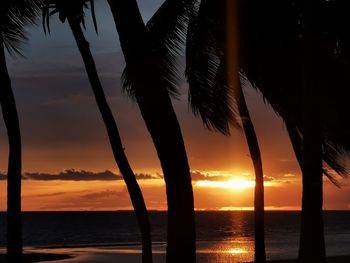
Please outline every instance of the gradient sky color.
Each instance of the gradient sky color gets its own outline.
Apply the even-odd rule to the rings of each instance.
[[[56,17],[51,19],[51,35],[45,36],[40,24],[30,30],[30,40],[24,51],[26,58],[9,58],[9,71],[11,76],[21,122],[23,145],[23,172],[56,174],[68,169],[82,169],[94,173],[109,170],[118,175],[118,169],[115,165],[106,132],[93,97],[81,59],[68,26],[59,22]],[[242,131],[233,130],[230,138],[206,130],[198,119],[194,118],[187,105],[187,87],[184,80],[179,88],[180,96],[173,101],[181,125],[191,167],[194,176],[195,202],[196,209],[250,209],[253,205],[253,185],[240,188],[235,186],[238,180],[251,182],[253,178],[253,171],[248,151]],[[112,17],[105,1],[97,1],[96,9],[99,31],[98,37],[94,32],[88,12],[86,37],[90,42],[92,50],[105,91],[118,123],[126,152],[133,168],[136,172],[149,174],[158,178],[161,171],[155,151],[136,104],[120,90],[120,76],[124,66],[124,62]],[[301,195],[300,172],[291,148],[283,123],[264,102],[259,94],[252,89],[245,91],[253,120],[260,140],[263,161],[266,177],[266,205],[268,209],[299,209]],[[124,184],[121,180],[104,180],[97,177],[93,180],[57,180],[57,178],[46,180],[33,179],[23,180],[23,210],[101,210],[132,209]],[[325,186],[325,209],[350,209],[350,189],[348,180],[341,180],[342,188],[338,189],[326,181]],[[161,178],[139,180],[150,209],[166,209],[164,184]],[[5,126],[1,120],[0,127],[0,169],[5,173],[7,161],[7,143]],[[139,1],[145,22],[162,3],[162,0]],[[6,202],[6,180],[0,180],[0,209],[4,211]]]

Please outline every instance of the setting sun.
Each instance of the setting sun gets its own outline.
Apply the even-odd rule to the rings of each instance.
[[[196,186],[203,187],[222,188],[237,190],[241,190],[254,187],[255,186],[255,182],[251,180],[241,179],[231,179],[233,180],[223,181],[200,181],[196,183]]]
[[[17,263],[29,262],[83,263],[98,262],[153,263],[289,262],[294,263],[327,262],[350,263],[350,123],[348,119],[350,92],[350,1],[332,0],[211,0],[172,1],[168,0],[106,0],[0,0],[0,262]]]

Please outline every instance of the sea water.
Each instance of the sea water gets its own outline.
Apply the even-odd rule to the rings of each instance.
[[[140,253],[140,237],[136,219],[132,211],[116,211],[114,212],[23,212],[23,230],[24,246],[29,247],[44,247],[48,248],[63,247],[115,247],[122,248],[125,253]],[[203,255],[210,255],[210,258],[233,258],[238,261],[253,260],[254,238],[253,212],[247,211],[197,211],[196,215],[197,233],[197,253]],[[267,211],[265,219],[266,247],[268,259],[283,259],[296,258],[298,249],[300,222],[300,212],[287,212]],[[326,211],[324,215],[327,255],[350,255],[350,211]],[[150,216],[155,253],[165,253],[167,212],[151,211]],[[6,227],[6,218],[5,213],[0,213],[0,247],[5,247]]]

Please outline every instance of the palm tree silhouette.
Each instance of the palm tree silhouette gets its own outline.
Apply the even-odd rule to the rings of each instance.
[[[142,237],[142,261],[148,263],[152,263],[152,248],[150,224],[148,214],[141,190],[137,182],[136,177],[129,163],[125,153],[123,147],[117,125],[107,101],[102,86],[89,45],[81,28],[81,23],[85,27],[84,17],[85,15],[85,10],[90,2],[94,24],[97,32],[96,20],[94,13],[94,9],[93,0],[79,0],[73,2],[69,0],[49,0],[44,2],[43,6],[44,26],[45,31],[50,30],[49,23],[49,16],[58,13],[60,21],[63,23],[67,20],[81,54],[96,101],[106,127],[114,158],[120,170],[127,187],[135,211]]]
[[[348,28],[349,19],[346,14],[350,7],[348,3],[340,1],[278,1],[270,0],[263,3],[258,1],[241,1],[241,48],[242,56],[241,64],[247,76],[262,93],[276,111],[285,121],[303,176],[303,191],[299,258],[301,262],[325,262],[325,249],[322,206],[323,200],[323,173],[335,183],[334,172],[343,176],[347,174],[341,159],[349,150],[349,123],[343,121],[346,117],[345,108],[348,91],[343,87],[349,83],[348,70],[349,55]],[[323,167],[323,163],[329,167]]]
[[[325,252],[322,207],[322,174],[326,175],[333,183],[338,184],[333,172],[343,176],[347,173],[341,159],[349,150],[349,123],[340,120],[346,119],[344,105],[349,94],[347,90],[340,88],[348,83],[349,37],[349,29],[345,26],[349,23],[346,13],[350,9],[349,4],[339,1],[331,1],[327,2],[315,1],[308,3],[301,1],[280,1],[276,0],[262,1],[237,1],[238,6],[234,7],[234,1],[216,1],[202,0],[197,21],[193,22],[195,30],[190,28],[188,35],[190,40],[197,34],[197,46],[190,42],[187,46],[188,52],[187,68],[190,86],[196,88],[196,92],[192,92],[192,101],[210,101],[207,97],[215,91],[220,93],[218,86],[224,87],[226,82],[235,84],[237,108],[241,117],[247,118],[244,108],[243,98],[238,78],[238,71],[243,70],[243,79],[247,76],[255,88],[259,89],[274,109],[284,120],[298,161],[303,174],[303,189],[301,234],[299,258],[304,262],[315,260],[319,262],[325,261]],[[263,241],[263,225],[260,225],[260,235],[256,233],[256,249],[256,261],[265,261]],[[227,22],[232,31],[231,37],[223,32]],[[262,171],[260,172],[261,188],[259,200],[263,202]],[[207,102],[199,113],[206,119]],[[254,148],[258,149],[253,136],[248,140]],[[338,87],[337,92],[329,93],[329,87]],[[234,72],[228,76],[231,80],[224,79],[227,71]],[[226,3],[231,4],[235,11],[228,10]],[[226,20],[226,14],[239,20]],[[256,213],[256,224],[263,222]],[[243,120],[243,127],[247,135],[247,129]],[[256,191],[256,203],[259,191]],[[323,168],[323,161],[328,167]],[[236,43],[231,39],[236,37]],[[229,43],[229,48],[224,44]],[[195,86],[200,85],[201,89]]]
[[[162,6],[167,20],[175,23],[157,24],[150,23],[146,27],[143,21],[136,0],[123,1],[108,0],[114,18],[126,64],[126,68],[124,72],[124,87],[137,101],[143,118],[154,143],[162,168],[166,185],[168,208],[167,249],[166,262],[196,262],[195,245],[195,222],[193,192],[188,161],[184,143],[180,127],[172,105],[170,95],[176,95],[176,89],[177,79],[171,63],[176,55],[176,47],[172,41],[178,40],[183,22],[183,17],[176,16],[173,11],[168,5]],[[181,9],[185,1],[165,1],[172,6]],[[166,39],[167,45],[163,46],[157,38]],[[163,13],[157,13],[154,19],[158,20],[165,17],[158,17]],[[168,46],[175,48],[169,52]],[[153,34],[149,29],[153,27]]]
[[[239,75],[240,70],[237,37],[237,1],[218,1],[202,0],[199,7],[198,12],[193,13],[190,20],[187,44],[187,58],[186,62],[187,66],[186,71],[189,83],[191,102],[194,110],[198,111],[205,123],[208,118],[208,114],[216,113],[216,119],[227,114],[241,120],[241,125],[244,131],[246,138],[255,173],[254,215],[255,233],[255,262],[266,262],[266,257],[264,235],[264,178],[261,154],[257,137],[244,96],[242,87],[246,82],[243,76]],[[233,108],[232,103],[236,103],[237,112],[230,110]],[[207,105],[211,105],[210,110]]]
[[[22,262],[22,236],[21,213],[21,175],[22,171],[21,148],[21,138],[19,120],[14,95],[12,90],[11,81],[8,73],[6,61],[5,50],[11,55],[22,55],[21,50],[22,45],[27,39],[26,26],[34,24],[39,10],[36,1],[32,0],[5,0],[0,3],[0,80],[1,84],[0,93],[0,102],[7,133],[9,145],[9,155],[7,177],[8,179],[7,192],[7,251],[8,261],[15,263]]]

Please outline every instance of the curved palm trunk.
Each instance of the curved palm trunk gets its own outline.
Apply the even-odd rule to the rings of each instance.
[[[148,214],[141,190],[137,182],[136,177],[131,168],[124,151],[118,129],[114,118],[105,96],[96,68],[93,57],[90,50],[89,45],[85,38],[80,26],[79,22],[75,20],[75,18],[68,17],[68,21],[78,47],[83,59],[90,83],[94,93],[96,101],[105,124],[115,160],[120,170],[126,184],[136,214],[142,237],[142,261],[145,263],[152,263],[152,248],[150,223]]]
[[[144,24],[135,0],[108,0],[113,15],[129,73],[133,75],[133,90],[143,118],[154,143],[161,165],[164,175],[166,186],[168,209],[167,255],[166,259],[168,263],[172,262],[176,263],[181,262],[196,262],[195,245],[195,219],[193,193],[191,181],[189,165],[180,127],[169,96],[168,92],[162,83],[161,76],[158,75],[157,66],[151,50],[152,46],[148,38],[148,33]]]
[[[6,126],[9,144],[9,156],[7,177],[8,181],[7,189],[8,193],[7,208],[7,249],[8,261],[11,263],[17,263],[22,262],[22,236],[21,213],[21,139],[19,122],[14,95],[11,86],[10,78],[8,74],[3,43],[2,39],[0,37],[0,81],[1,85],[0,90],[0,102],[4,120]]]
[[[265,263],[266,261],[264,225],[264,177],[260,149],[257,137],[245,99],[241,84],[239,75],[240,69],[240,60],[239,51],[240,47],[238,42],[239,36],[238,32],[239,24],[239,1],[227,0],[226,3],[226,16],[227,44],[226,48],[227,54],[227,63],[228,69],[227,80],[233,89],[234,94],[242,124],[246,138],[255,173],[254,211],[255,251],[255,262],[260,263]]]
[[[300,237],[299,258],[300,262],[326,262],[326,258],[323,217],[323,183],[322,140],[322,123],[318,115],[318,103],[315,96],[317,93],[317,85],[314,80],[317,79],[317,68],[311,63],[318,60],[317,54],[318,40],[314,34],[314,30],[317,26],[312,18],[314,10],[319,1],[315,0],[306,0],[303,5],[304,16],[303,69],[302,105],[303,109],[302,123],[303,127],[302,156],[303,189],[302,196],[301,229]]]
[[[254,205],[255,245],[255,262],[262,263],[266,262],[265,242],[264,233],[264,192],[263,169],[261,155],[259,145],[254,126],[250,117],[249,111],[247,106],[241,85],[237,85],[237,100],[238,108],[247,142],[251,158],[253,163],[255,174],[255,184]]]

